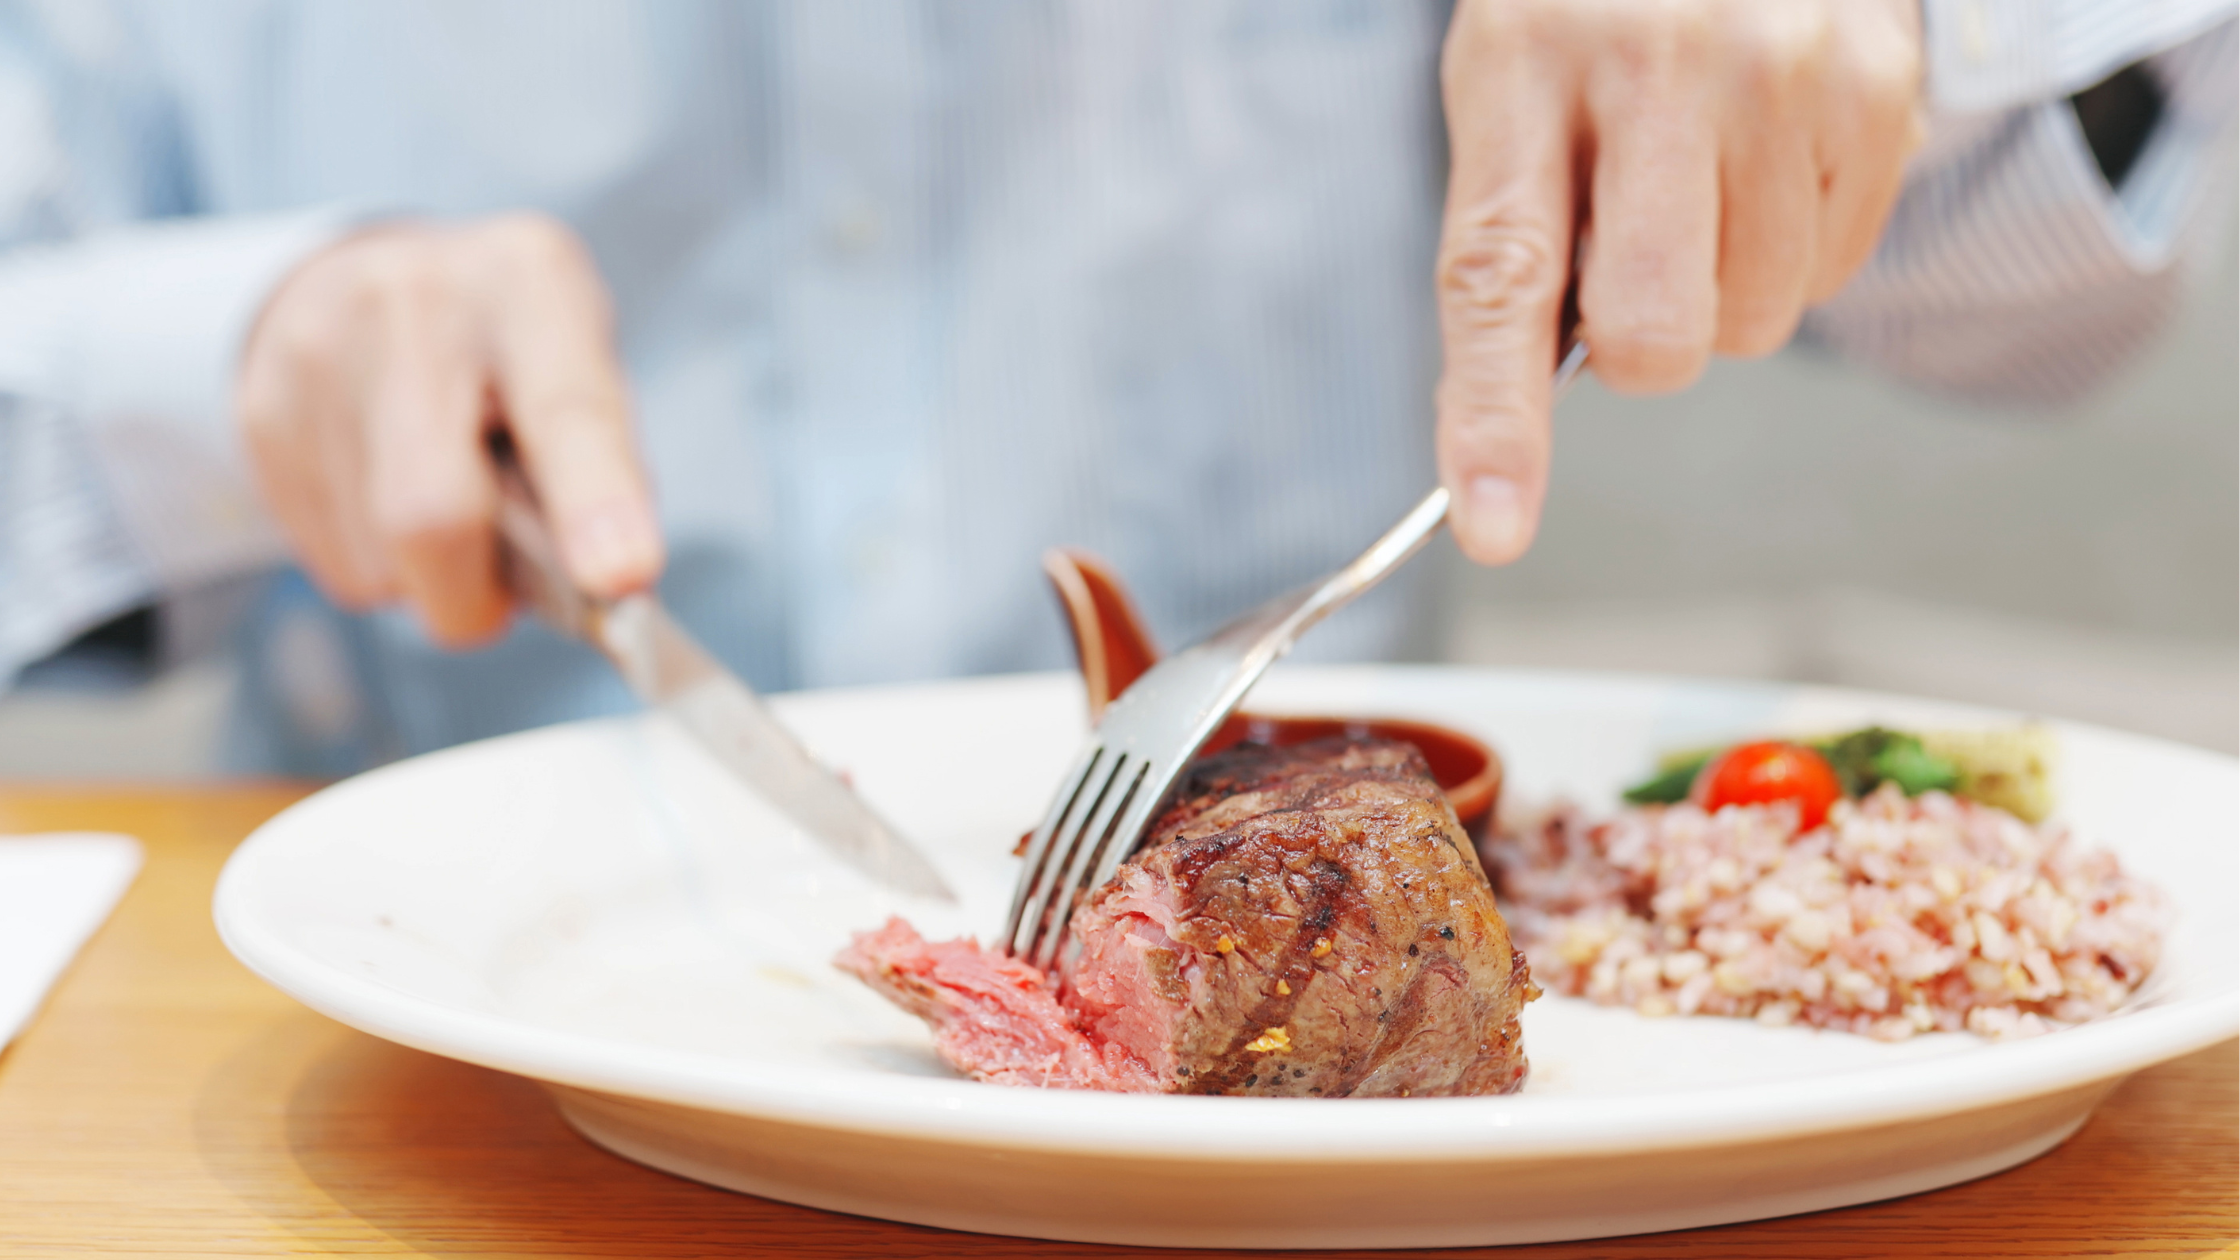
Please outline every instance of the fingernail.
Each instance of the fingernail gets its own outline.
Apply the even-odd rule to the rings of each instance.
[[[580,578],[598,594],[619,594],[624,589],[650,580],[659,564],[660,544],[657,529],[643,510],[631,504],[611,504],[581,513],[575,519],[570,539]]]
[[[1529,534],[1522,491],[1515,481],[1500,476],[1482,475],[1471,478],[1467,485],[1467,508],[1464,521],[1478,552],[1506,559],[1521,554]]]

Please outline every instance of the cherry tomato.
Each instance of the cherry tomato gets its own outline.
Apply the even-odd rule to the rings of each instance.
[[[1817,752],[1798,745],[1775,740],[1738,745],[1721,754],[1699,772],[1692,786],[1689,799],[1710,812],[1729,805],[1764,804],[1793,800],[1798,807],[1800,833],[1821,825],[1833,803],[1843,795],[1841,784],[1830,764]]]

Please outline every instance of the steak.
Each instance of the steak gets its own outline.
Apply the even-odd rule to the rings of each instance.
[[[1507,932],[1473,848],[1412,744],[1340,737],[1280,749],[1247,744],[1201,760],[1187,772],[1152,829],[1150,842],[1076,910],[1071,926],[1080,951],[1057,977],[966,940],[929,945],[900,920],[859,936],[835,961],[935,1027],[937,1050],[967,1075],[998,1083],[1183,1093],[1337,1097],[1498,1094],[1519,1088],[1527,1070],[1517,1015],[1537,991]]]

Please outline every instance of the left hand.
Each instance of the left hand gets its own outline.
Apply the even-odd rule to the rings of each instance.
[[[413,606],[436,641],[459,648],[486,641],[505,628],[512,603],[498,572],[495,529],[498,489],[484,435],[499,424],[513,437],[554,528],[569,572],[587,593],[608,598],[652,585],[662,566],[663,548],[643,466],[636,452],[626,381],[615,350],[609,297],[589,252],[569,228],[539,214],[508,214],[460,223],[389,222],[355,233],[304,260],[278,284],[251,331],[239,372],[240,426],[267,501],[306,571],[339,606],[362,610],[400,599]]]
[[[1789,340],[1805,307],[1832,296],[1871,254],[1920,134],[1917,103],[1922,61],[1918,0],[1461,0],[1444,46],[1442,74],[1452,165],[1437,278],[1446,362],[1437,397],[1441,479],[1454,494],[1453,529],[1466,555],[1484,564],[1508,563],[1530,546],[1545,492],[1549,455],[1549,384],[1576,251],[1580,328],[1597,378],[1622,393],[1666,392],[1690,384],[1712,354],[1766,355]]]

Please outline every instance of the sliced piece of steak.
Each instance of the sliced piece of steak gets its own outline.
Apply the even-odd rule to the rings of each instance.
[[[834,962],[934,1028],[936,1050],[948,1062],[978,1079],[998,1084],[1158,1093],[1164,1086],[1125,1048],[1092,1042],[1076,1026],[1038,968],[968,940],[929,943],[901,918],[892,918],[879,931],[859,933]]]
[[[1047,1007],[1028,1000],[1024,965],[965,942],[913,946],[889,929],[859,937],[840,963],[937,1027],[937,1047],[958,1067],[983,1080],[1177,1092],[1334,1097],[1485,1094],[1515,1090],[1527,1073],[1517,1014],[1536,991],[1508,935],[1471,845],[1415,748],[1395,741],[1335,739],[1289,747],[1240,746],[1192,766],[1142,851],[1077,911],[1071,928],[1082,949]],[[945,963],[920,958],[945,949]]]

